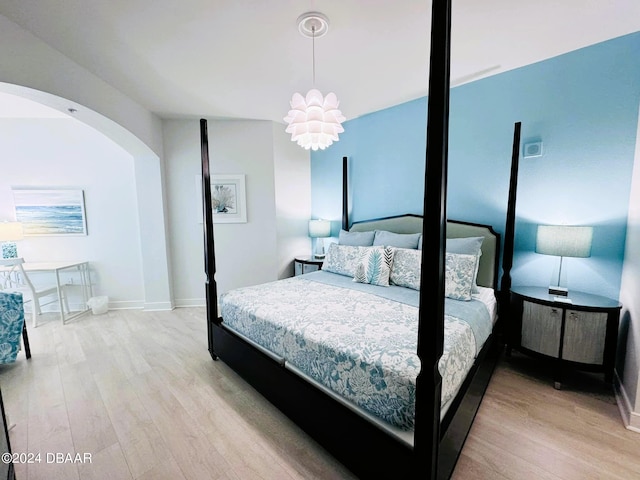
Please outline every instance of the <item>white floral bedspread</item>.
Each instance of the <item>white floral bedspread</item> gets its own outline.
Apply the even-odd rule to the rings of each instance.
[[[225,324],[283,358],[306,374],[367,411],[388,422],[404,429],[412,429],[414,424],[415,394],[415,380],[420,368],[420,361],[416,354],[418,311],[416,307],[359,291],[306,280],[301,276],[275,282],[234,290],[224,294],[220,298],[221,314]],[[455,394],[474,360],[476,349],[474,333],[467,323],[446,314],[444,350],[439,366],[442,377],[442,406],[446,405]]]

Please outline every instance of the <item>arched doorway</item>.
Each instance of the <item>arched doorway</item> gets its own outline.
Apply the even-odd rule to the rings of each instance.
[[[147,310],[164,310],[173,308],[173,301],[169,271],[167,244],[165,233],[165,220],[162,171],[159,155],[132,133],[115,122],[98,113],[75,102],[37,90],[0,82],[0,93],[10,94],[29,101],[58,113],[61,122],[65,124],[65,117],[75,126],[78,135],[98,135],[96,143],[103,145],[114,144],[113,155],[117,155],[117,150],[121,150],[123,155],[130,157],[128,169],[129,183],[123,187],[115,183],[111,193],[114,199],[119,195],[118,188],[130,189],[131,206],[129,214],[135,216],[135,222],[128,222],[136,227],[137,231],[128,230],[135,238],[138,250],[135,255],[129,257],[136,265],[129,265],[134,277],[137,276],[141,285],[141,298],[125,300],[120,307],[141,307]],[[73,143],[73,131],[67,120],[65,126],[55,126]],[[103,201],[99,204],[100,211],[108,210],[109,206]],[[38,182],[28,182],[32,185],[47,182],[47,178],[38,178]],[[77,176],[69,175],[73,182],[78,183]],[[117,276],[106,280],[113,282],[119,282]],[[120,268],[122,275],[126,275],[126,269]],[[112,215],[113,221],[117,222],[117,215]],[[58,177],[56,184],[65,181]],[[101,176],[97,169],[93,176]],[[18,185],[25,184],[25,181],[17,181]],[[109,229],[97,228],[104,233]],[[38,142],[38,138],[33,138],[33,142]],[[29,173],[37,176],[37,171]],[[95,243],[96,236],[90,239]],[[113,277],[113,271],[107,277]]]

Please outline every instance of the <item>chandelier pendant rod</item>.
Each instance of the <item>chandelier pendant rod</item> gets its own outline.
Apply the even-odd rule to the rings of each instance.
[[[311,28],[312,28],[312,85],[315,89],[316,82],[315,81],[315,32],[316,28],[314,24]]]

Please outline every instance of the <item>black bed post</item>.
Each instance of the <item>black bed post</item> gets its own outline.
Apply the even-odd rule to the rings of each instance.
[[[414,454],[416,478],[436,479],[438,472],[438,457],[440,437],[440,419],[442,379],[437,365],[443,353],[444,333],[444,264],[446,241],[446,203],[449,103],[451,12],[451,0],[433,0],[432,5],[430,69],[429,77],[428,112],[423,230],[432,240],[423,244],[422,257],[421,286],[430,288],[421,288],[420,293],[418,337],[418,353],[422,366],[416,382],[416,408],[414,442]]]
[[[348,209],[349,211],[348,198],[348,167],[347,158],[345,155],[343,158],[343,167],[342,190],[342,229],[348,232],[349,228],[349,216]]]
[[[214,233],[213,228],[212,206],[210,182],[210,167],[209,156],[207,123],[206,119],[200,119],[201,148],[202,182],[203,213],[204,229],[204,241],[205,247],[204,252],[205,282],[207,313],[208,350],[213,359],[218,360],[213,349],[213,336],[212,323],[219,322],[217,307],[217,287],[215,279],[215,274],[216,270],[215,263]]]
[[[511,284],[511,277],[510,273],[513,264],[515,225],[516,197],[518,175],[519,157],[519,153],[521,130],[521,122],[516,122],[514,127],[510,179],[506,220],[505,231],[505,237],[502,266],[503,266],[503,273],[500,288],[500,299],[499,306],[504,314],[500,316],[504,322],[508,307]]]

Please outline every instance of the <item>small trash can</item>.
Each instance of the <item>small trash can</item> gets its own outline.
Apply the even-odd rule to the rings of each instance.
[[[87,301],[87,306],[92,309],[92,313],[95,315],[103,314],[108,311],[108,296],[98,296],[96,297],[92,297]]]

